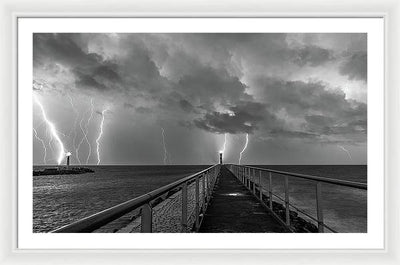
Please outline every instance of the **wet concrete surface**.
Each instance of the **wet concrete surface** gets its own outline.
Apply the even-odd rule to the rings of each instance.
[[[244,186],[229,170],[222,166],[220,175],[212,196],[213,196],[208,207],[199,230],[200,233],[285,233],[286,230],[266,209]]]

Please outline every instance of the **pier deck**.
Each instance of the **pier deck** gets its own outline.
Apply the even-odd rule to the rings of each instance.
[[[281,233],[287,231],[284,226],[279,223],[272,215],[250,192],[225,166],[222,166],[219,178],[215,188],[210,202],[199,230],[200,233],[219,233],[223,232],[242,233],[264,233],[268,232],[275,233]]]

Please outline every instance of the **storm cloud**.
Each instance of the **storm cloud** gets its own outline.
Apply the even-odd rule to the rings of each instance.
[[[366,82],[367,80],[367,53],[365,52],[356,52],[347,58],[340,68],[340,72],[342,75],[346,75],[351,80],[362,80]]]
[[[295,51],[295,55],[294,56],[293,61],[300,66],[304,66],[304,65],[308,64],[315,67],[334,59],[331,51],[317,46],[309,45],[311,46],[306,46],[299,49]]]
[[[227,113],[214,112],[205,114],[204,117],[195,120],[194,123],[198,128],[206,130],[211,132],[223,134],[222,133],[236,134],[245,133],[253,133],[258,127],[256,125],[262,121],[274,121],[274,116],[267,112],[265,105],[257,102],[241,101],[237,105],[229,107]]]
[[[58,108],[53,114],[61,132],[70,130],[77,116],[82,122],[87,121],[91,99],[98,114],[103,109],[109,109],[106,124],[110,129],[104,133],[104,144],[112,145],[114,141],[119,145],[104,149],[110,152],[103,156],[111,163],[128,163],[132,159],[138,159],[140,150],[134,146],[142,140],[150,146],[140,163],[159,163],[160,127],[164,128],[168,140],[177,145],[168,144],[171,157],[182,159],[173,163],[187,163],[201,157],[200,161],[219,148],[220,135],[225,133],[240,140],[245,134],[250,134],[250,144],[256,142],[272,152],[271,148],[279,148],[280,160],[285,162],[284,150],[294,150],[293,146],[300,145],[304,148],[309,144],[323,144],[328,154],[335,143],[365,148],[367,133],[367,103],[352,95],[367,94],[367,55],[365,34],[344,34],[228,33],[174,34],[142,33],[138,34],[66,33],[35,33],[33,37],[33,93],[38,93],[49,108]],[[101,115],[97,115],[89,125],[89,138],[93,140],[98,132],[97,124]],[[365,162],[366,150],[358,150],[358,162]],[[193,151],[192,141],[196,141],[205,149]],[[67,149],[74,150],[73,141],[66,136]],[[40,152],[40,146],[35,146],[35,160]],[[260,150],[252,156],[267,157]],[[302,156],[291,153],[294,162]],[[40,116],[34,122],[38,128]],[[232,145],[231,152],[238,152]],[[71,99],[66,101],[66,94]]]

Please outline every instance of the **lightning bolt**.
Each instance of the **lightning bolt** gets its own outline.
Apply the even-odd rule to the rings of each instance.
[[[47,151],[45,143],[43,139],[39,137],[37,132],[35,128],[33,128],[35,138],[42,143],[43,148],[44,152],[43,160],[44,164],[48,163],[46,161]]]
[[[52,153],[54,153],[54,150],[52,145],[53,141],[53,136],[50,132],[50,135],[47,128],[46,130],[46,135],[49,134],[50,136],[49,135],[49,140],[48,144]]]
[[[347,149],[340,145],[337,146],[344,151],[344,153],[345,151],[352,162],[352,158],[350,153]]]
[[[108,110],[107,108],[102,111],[102,117],[100,125],[100,132],[96,140],[96,144],[97,148],[96,147],[97,155],[97,165],[99,165],[101,160],[100,159],[100,140],[102,136],[103,132],[103,128],[105,116],[105,114]]]
[[[75,118],[73,126],[71,129],[70,134],[69,132],[69,137],[71,136],[72,132],[74,132],[73,143],[74,149],[76,146],[76,137],[77,135],[76,130],[77,122],[79,117],[79,113],[76,109],[72,99],[70,95],[68,95],[69,100],[70,102],[71,108],[72,108],[75,115]]]
[[[227,138],[227,134],[225,132],[224,137],[224,141],[222,150],[220,150],[220,153],[224,154],[226,147]]]
[[[80,126],[80,128],[83,134],[83,136],[77,147],[76,152],[77,159],[80,164],[81,164],[80,160],[79,159],[79,150],[84,140],[86,140],[87,143],[89,148],[89,152],[86,160],[86,164],[88,164],[88,161],[91,154],[91,145],[87,137],[89,124],[92,118],[93,114],[94,107],[93,105],[93,101],[91,98],[91,102],[90,115],[84,127],[82,124],[84,119],[84,115],[82,118],[79,124]]]
[[[57,160],[58,165],[60,165],[65,155],[65,151],[63,143],[60,138],[56,129],[55,125],[49,120],[48,119],[45,111],[43,106],[34,93],[33,96],[33,97],[36,104],[40,107],[42,115],[42,117],[46,123],[49,129],[50,133],[51,136],[55,139],[58,144],[59,148],[59,154]]]
[[[243,152],[246,150],[248,143],[248,134],[246,134],[246,142],[244,147],[240,153],[239,160],[239,166],[241,164],[241,160]]]
[[[78,144],[75,150],[77,160],[80,165],[81,163],[81,162],[79,158],[79,150],[82,143],[84,139],[84,135],[81,139],[81,140]],[[82,123],[84,119],[84,116],[82,116],[82,118],[79,124],[80,126],[80,128],[83,134],[84,134],[84,129],[83,131]]]
[[[162,137],[164,152],[164,165],[168,164],[167,163],[168,153],[166,148],[165,139],[165,133],[164,128],[161,128]]]
[[[88,132],[89,124],[93,116],[94,107],[93,103],[93,99],[91,99],[91,111],[90,116],[88,120],[86,125],[86,129],[85,138],[89,147],[89,151],[86,161],[86,163],[87,165],[91,154],[91,145],[87,137]]]

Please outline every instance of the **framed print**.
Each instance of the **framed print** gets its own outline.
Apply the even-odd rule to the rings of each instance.
[[[21,149],[33,148],[19,154],[19,247],[75,248],[92,244],[102,248],[124,247],[133,232],[141,240],[127,243],[126,247],[189,248],[305,248],[383,248],[383,242],[383,192],[383,177],[377,177],[383,170],[383,142],[374,139],[383,139],[383,59],[383,18],[301,18],[297,19],[271,18],[92,18],[20,18],[18,22],[19,58],[19,140]],[[206,245],[200,240],[188,240],[188,232],[205,240],[212,235],[213,241]],[[26,91],[28,72],[32,72],[32,98]],[[32,123],[32,138],[23,135]],[[307,242],[311,232],[319,239]],[[169,233],[154,242],[158,233]],[[283,239],[292,236],[303,240],[296,241]],[[29,160],[33,161],[33,167],[25,167]],[[369,86],[382,88],[368,91]],[[201,150],[193,143],[201,143]],[[267,234],[271,241],[263,241]]]
[[[324,258],[335,255],[345,263],[353,262],[344,253],[351,253],[364,263],[367,256],[392,262],[388,255],[388,245],[398,244],[386,231],[394,231],[392,222],[396,220],[387,204],[396,206],[389,192],[396,181],[391,177],[396,168],[388,167],[395,157],[390,155],[396,143],[392,133],[397,130],[397,121],[388,125],[395,97],[387,98],[393,91],[388,89],[388,58],[388,15],[317,16],[205,15],[165,15],[93,16],[33,15],[15,13],[13,38],[15,71],[14,95],[15,150],[13,240],[12,250],[18,258],[29,253],[69,253],[77,258],[84,253],[98,253],[108,259],[110,253],[134,254],[139,253],[193,253],[278,255],[282,253],[299,253]],[[286,258],[275,257],[278,262],[287,262]]]

